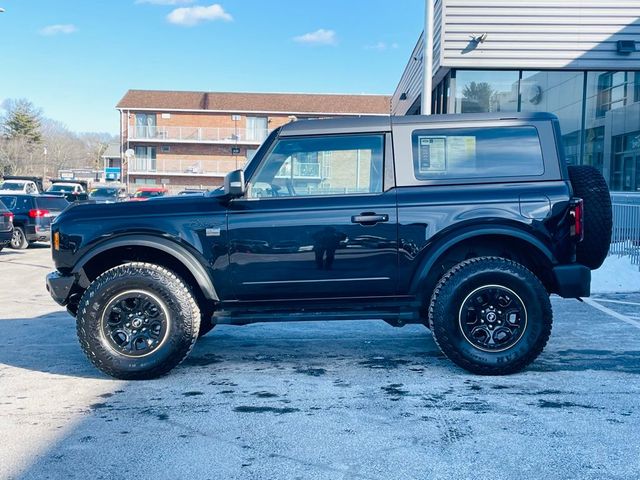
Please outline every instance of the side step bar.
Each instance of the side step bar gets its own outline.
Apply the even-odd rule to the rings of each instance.
[[[220,324],[243,325],[262,322],[305,321],[361,320],[383,320],[395,326],[402,326],[408,323],[417,323],[419,320],[417,312],[411,311],[368,310],[358,311],[283,311],[263,312],[235,312],[232,310],[221,310],[215,312],[213,316],[214,323]]]

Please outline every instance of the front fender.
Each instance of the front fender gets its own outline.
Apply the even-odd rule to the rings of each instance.
[[[207,299],[218,301],[219,297],[212,282],[211,278],[203,264],[197,257],[184,246],[169,238],[140,234],[129,234],[106,240],[95,245],[76,262],[71,273],[78,275],[86,264],[97,255],[106,251],[120,247],[124,247],[139,246],[159,250],[173,257],[188,269],[195,279]]]

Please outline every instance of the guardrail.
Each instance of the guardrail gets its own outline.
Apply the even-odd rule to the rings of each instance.
[[[238,143],[243,143],[260,144],[268,136],[268,129],[253,129],[226,127],[199,127],[177,126],[130,126],[128,130],[128,139],[132,140],[161,142],[166,141],[203,142]]]
[[[609,251],[609,255],[626,256],[630,258],[632,264],[640,266],[640,195],[626,195],[613,193],[612,198],[613,224],[612,240]]]

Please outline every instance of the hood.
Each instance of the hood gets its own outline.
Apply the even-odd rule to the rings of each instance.
[[[71,204],[56,220],[58,224],[69,221],[86,220],[100,221],[100,219],[104,219],[121,217],[129,219],[133,222],[136,217],[144,218],[182,215],[225,212],[226,208],[220,196],[199,197],[179,197],[161,197],[145,201],[104,203],[92,202]]]

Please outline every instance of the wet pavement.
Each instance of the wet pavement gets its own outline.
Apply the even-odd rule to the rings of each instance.
[[[605,310],[573,300],[553,299],[555,321],[550,343],[539,359],[523,373],[505,377],[478,377],[459,370],[441,355],[426,328],[414,325],[398,329],[378,321],[257,324],[244,327],[220,326],[200,341],[188,359],[167,377],[149,382],[114,381],[94,369],[79,350],[73,320],[52,302],[44,289],[43,276],[50,268],[49,252],[44,248],[23,252],[0,252],[0,336],[3,342],[0,351],[0,478],[70,478],[351,479],[528,478],[636,479],[640,470],[640,324],[640,294],[594,296],[593,300]]]

